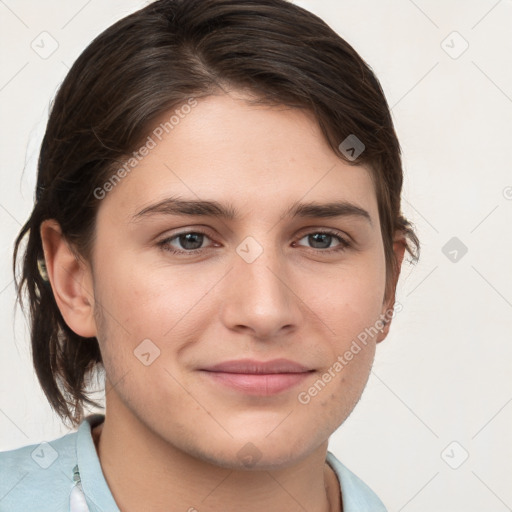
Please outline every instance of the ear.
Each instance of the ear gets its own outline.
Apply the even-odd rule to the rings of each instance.
[[[40,230],[47,273],[57,305],[67,325],[77,334],[84,337],[96,337],[96,326],[94,318],[94,302],[92,274],[88,266],[80,259],[75,254],[62,234],[60,226],[53,218],[45,221],[41,224]]]
[[[391,297],[386,301],[383,302],[383,308],[380,317],[383,323],[382,331],[377,335],[376,342],[379,343],[387,337],[390,329],[392,318],[394,316],[395,308],[395,293],[398,280],[400,273],[405,252],[406,244],[405,238],[402,231],[397,231],[394,238],[393,245],[393,249],[397,263],[397,272],[393,277]]]

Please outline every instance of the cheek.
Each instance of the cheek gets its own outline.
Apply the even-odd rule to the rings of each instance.
[[[301,293],[312,309],[321,320],[324,327],[325,355],[322,375],[311,388],[305,390],[304,403],[310,400],[330,415],[333,423],[344,419],[356,404],[367,382],[375,355],[376,337],[381,331],[383,325],[380,321],[385,285],[384,264],[376,254],[362,264],[355,265],[350,268],[339,269],[328,276],[324,276],[312,287],[303,286]]]
[[[130,333],[130,337],[152,337],[159,338],[190,310],[193,305],[205,291],[205,286],[197,276],[188,279],[186,274],[179,270],[171,272],[167,269],[152,268],[140,262],[126,259],[125,263],[119,260],[115,265],[105,265],[98,279],[98,283],[101,288],[102,302],[111,314],[111,320]]]
[[[182,350],[199,340],[208,322],[212,321],[211,308],[205,295],[218,281],[218,274],[197,276],[197,272],[164,268],[153,268],[132,260],[123,262],[118,260],[114,266],[106,261],[97,277],[96,295],[99,309],[103,311],[99,327],[98,336],[106,372],[112,382],[117,382],[129,371],[129,376],[122,385],[130,386],[129,382],[166,383],[160,390],[180,395],[180,388],[173,389],[175,383],[163,367],[173,374],[180,371],[178,364]],[[135,388],[133,395],[131,391],[127,396],[134,396],[138,393]],[[152,393],[158,391],[154,387]]]
[[[385,268],[383,255],[375,251],[350,262],[324,272],[319,272],[313,277],[306,279],[302,276],[296,275],[296,283],[302,283],[297,289],[297,293],[301,298],[322,321],[333,343],[337,350],[342,350],[346,342],[376,323],[382,310],[385,287]]]

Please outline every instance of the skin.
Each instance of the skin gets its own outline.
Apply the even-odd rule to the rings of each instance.
[[[368,379],[377,344],[388,335],[389,323],[307,404],[299,403],[298,394],[312,386],[349,347],[355,338],[393,307],[393,299],[384,303],[385,261],[375,192],[367,168],[345,164],[329,147],[312,115],[295,109],[248,106],[242,93],[232,92],[200,99],[197,106],[101,201],[97,218],[97,234],[91,263],[76,258],[53,219],[40,226],[47,267],[57,303],[67,324],[79,335],[98,338],[106,372],[106,420],[94,433],[102,469],[118,506],[125,511],[247,511],[276,510],[322,512],[341,509],[340,490],[334,473],[325,462],[329,436],[343,423],[358,402]],[[264,361],[285,357],[314,370],[298,385],[272,396],[251,396],[211,381],[199,368],[240,357]],[[215,201],[235,207],[241,215],[234,220],[203,216],[153,215],[133,221],[135,213],[170,196]],[[371,223],[358,215],[327,218],[280,218],[295,201],[331,202],[345,200],[369,212]],[[192,247],[203,247],[198,255],[174,255],[157,244],[164,239],[200,229],[207,234]],[[254,238],[264,251],[250,264],[235,251],[248,235]],[[133,353],[145,338],[157,346],[161,354],[147,367]],[[341,244],[335,237],[317,242],[309,236],[327,227],[353,243],[343,251],[325,253]],[[169,248],[184,251],[193,246],[181,237],[167,242]],[[393,246],[400,265],[404,254],[403,239],[398,233]],[[245,447],[257,462],[246,468],[239,452]]]

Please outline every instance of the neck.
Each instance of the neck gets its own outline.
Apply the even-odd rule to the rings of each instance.
[[[327,443],[292,466],[272,471],[234,470],[217,466],[180,450],[161,438],[130,416],[129,421],[121,415],[108,414],[103,423],[93,430],[93,436],[103,472],[116,503],[123,512],[142,510],[173,512],[206,512],[222,510],[243,510],[247,512],[266,510],[276,510],[322,512],[342,512],[339,483],[334,471],[325,462]]]

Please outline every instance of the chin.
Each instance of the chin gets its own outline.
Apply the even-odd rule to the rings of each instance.
[[[288,436],[277,436],[273,439],[260,435],[252,437],[244,435],[244,439],[239,439],[220,442],[211,438],[211,443],[207,446],[202,447],[196,446],[188,453],[192,456],[217,466],[232,470],[265,471],[284,469],[299,462],[313,452],[321,443],[316,443],[313,435],[292,439]]]

